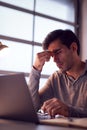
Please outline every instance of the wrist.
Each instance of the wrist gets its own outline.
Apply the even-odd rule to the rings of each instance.
[[[39,70],[34,66],[33,64],[33,68],[36,70]]]
[[[33,65],[33,68],[38,71],[42,71],[42,67],[41,66],[37,66],[37,67]]]

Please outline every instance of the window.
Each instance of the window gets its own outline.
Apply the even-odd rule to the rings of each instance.
[[[37,52],[42,51],[42,42],[47,34],[51,31],[55,30],[56,29],[70,29],[75,32],[79,31],[78,30],[79,25],[77,19],[76,20],[78,13],[78,1],[76,0],[1,0],[0,17],[1,18],[0,23],[0,41],[4,44],[8,46],[9,47],[0,51],[0,74],[4,73],[4,74],[8,73],[19,72],[24,72],[25,74],[26,79],[28,82],[29,77],[28,77],[31,70],[31,68]],[[42,74],[40,82],[40,88],[49,76],[51,74],[56,70],[58,70],[58,69],[51,59],[50,62],[46,63],[41,74]]]
[[[14,71],[19,72],[17,71],[22,72],[29,72],[31,67],[32,55],[32,46],[27,44],[23,44],[22,42],[22,44],[17,42],[15,43],[14,41],[10,41],[2,40],[2,44],[3,43],[9,47],[7,48],[2,51],[0,51],[0,69],[3,70],[10,71]]]
[[[36,12],[40,12],[40,13],[44,14],[57,18],[72,22],[75,22],[75,8],[74,1],[70,0],[37,0],[36,3]]]
[[[33,21],[33,16],[30,14],[23,12],[19,11],[4,7],[1,7],[0,9],[1,17],[2,21],[1,19],[0,33],[6,36],[14,37],[28,40],[32,40],[32,33],[33,29],[32,31]]]
[[[75,28],[74,27],[68,24],[57,21],[56,21],[49,19],[44,18],[37,16],[35,18],[35,39],[33,39],[37,42],[41,43],[47,34],[53,30],[58,29],[68,29],[68,28],[72,30],[72,31],[76,31],[74,30]]]

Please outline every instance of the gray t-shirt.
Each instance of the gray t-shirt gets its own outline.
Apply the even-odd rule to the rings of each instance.
[[[87,117],[87,62],[86,60],[86,64],[84,73],[79,77],[75,80],[71,77],[64,73],[59,72],[57,71],[52,74],[48,79],[44,86],[43,86],[41,90],[39,90],[39,83],[41,75],[40,71],[38,71],[33,68],[32,69],[29,78],[29,87],[31,94],[34,105],[34,106],[36,110],[37,111],[43,103],[45,101],[54,97],[59,99],[63,102],[68,105],[69,111],[69,116],[72,117]]]

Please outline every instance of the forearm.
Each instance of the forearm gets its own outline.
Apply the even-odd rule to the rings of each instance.
[[[39,92],[38,94],[39,87],[39,83],[40,75],[41,77],[40,71],[38,71],[33,68],[32,68],[31,72],[29,76],[29,83],[28,84],[29,88],[32,98],[34,106],[36,111],[39,109],[40,105]]]
[[[87,109],[77,108],[69,106],[69,117],[87,117]]]

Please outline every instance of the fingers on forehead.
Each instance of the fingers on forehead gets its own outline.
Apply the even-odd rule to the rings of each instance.
[[[51,52],[49,51],[44,51],[39,53],[38,54],[38,55],[43,56],[47,55],[50,56],[51,56]]]

